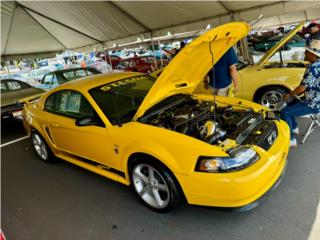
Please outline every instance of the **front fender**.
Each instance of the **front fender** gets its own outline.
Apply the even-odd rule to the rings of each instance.
[[[173,156],[168,152],[166,148],[162,146],[158,143],[153,141],[141,141],[132,145],[133,144],[131,144],[124,149],[121,154],[120,159],[122,159],[121,163],[121,169],[128,169],[128,162],[130,158],[130,156],[136,153],[141,153],[149,155],[155,158],[161,162],[174,173],[177,173],[182,174],[182,172],[181,168]],[[127,171],[125,175],[128,175]]]
[[[227,155],[220,147],[209,144],[189,136],[166,129],[136,122],[131,122],[119,128],[115,128],[114,131],[110,131],[111,136],[125,136],[125,138],[119,138],[113,142],[114,144],[119,145],[119,168],[123,170],[127,169],[128,160],[132,154],[139,153],[147,154],[159,160],[174,173],[187,175],[193,172],[196,163],[199,156],[225,156]]]

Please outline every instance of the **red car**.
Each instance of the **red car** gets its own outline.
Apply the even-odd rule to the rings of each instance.
[[[123,59],[118,56],[114,55],[109,55],[109,57],[107,52],[98,52],[96,55],[96,57],[104,59],[108,64],[112,66],[113,69],[116,69],[114,68],[118,65],[117,64]]]
[[[153,72],[157,68],[162,67],[161,60],[156,60],[157,62],[157,67],[155,65],[154,57],[152,56],[140,56],[142,57],[137,57],[129,58],[122,60],[117,64],[116,69],[119,70],[134,72],[149,73]],[[168,60],[167,59],[163,59],[163,66],[164,66],[168,64]]]
[[[109,65],[112,65],[112,68],[115,69],[117,65],[117,64],[123,59],[119,57],[114,55],[110,55],[110,56],[106,58],[106,60]],[[110,63],[111,60],[111,64]]]

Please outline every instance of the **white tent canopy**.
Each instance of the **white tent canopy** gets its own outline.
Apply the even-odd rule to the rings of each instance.
[[[261,17],[252,27],[263,27],[267,26],[320,18],[320,1],[186,1],[150,1],[146,2],[136,1],[74,1],[70,2],[60,1],[21,1],[11,2],[1,1],[1,55],[7,57],[14,55],[47,53],[60,51],[66,49],[79,49],[88,46],[100,48],[105,47],[111,47],[137,41],[138,37],[141,41],[155,37],[166,36],[168,32],[175,34],[205,29],[209,23],[212,27],[226,22],[235,21],[244,21],[251,22]]]

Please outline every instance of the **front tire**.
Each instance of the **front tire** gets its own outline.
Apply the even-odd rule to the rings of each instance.
[[[147,206],[153,210],[162,213],[168,212],[174,209],[178,206],[181,201],[181,194],[179,190],[179,186],[176,182],[170,171],[160,164],[150,159],[150,161],[137,161],[133,164],[132,169],[130,172],[130,179],[134,190],[140,200]]]
[[[55,160],[54,156],[51,150],[48,146],[43,137],[37,132],[32,132],[31,137],[32,142],[34,149],[38,156],[43,162],[48,162],[46,163],[52,162],[56,161]]]

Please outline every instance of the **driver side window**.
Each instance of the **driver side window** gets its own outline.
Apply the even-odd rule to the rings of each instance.
[[[84,117],[90,117],[95,118],[97,116],[94,110],[90,104],[85,97],[78,92],[70,90],[64,90],[54,93],[47,98],[45,105],[44,110],[58,115],[61,115],[72,118],[77,119]]]

